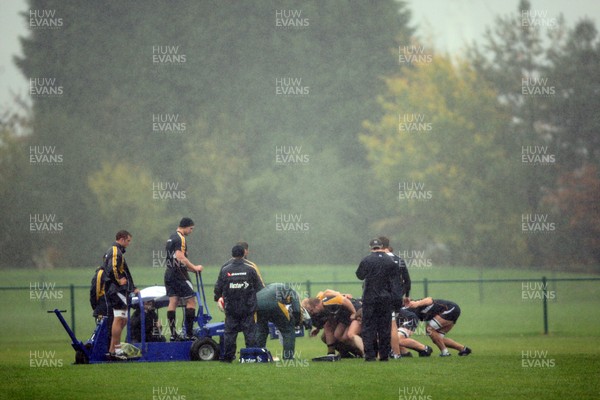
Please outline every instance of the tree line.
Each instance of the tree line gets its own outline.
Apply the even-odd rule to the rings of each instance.
[[[133,232],[130,262],[148,266],[163,257],[164,243],[182,216],[192,216],[198,227],[190,239],[192,255],[206,263],[219,262],[237,240],[246,240],[262,264],[354,264],[366,251],[370,236],[386,234],[401,254],[420,254],[439,265],[574,267],[597,265],[600,254],[598,205],[598,121],[600,44],[594,24],[586,19],[569,28],[559,17],[550,30],[523,23],[523,12],[533,7],[523,0],[515,14],[498,18],[481,43],[473,44],[463,59],[439,52],[416,39],[407,3],[385,0],[368,3],[267,1],[244,2],[186,1],[175,3],[160,1],[93,2],[29,0],[29,9],[53,11],[35,14],[37,19],[61,18],[61,24],[32,27],[27,38],[21,38],[23,53],[15,62],[30,81],[31,107],[25,116],[3,115],[0,142],[3,267],[87,266],[97,264],[117,229]]]

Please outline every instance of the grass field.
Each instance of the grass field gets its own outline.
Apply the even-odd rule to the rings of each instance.
[[[85,287],[91,278],[90,270],[3,271],[3,287],[20,287],[25,289],[0,290],[0,317],[4,324],[0,332],[0,399],[92,399],[120,398],[188,400],[197,398],[294,399],[309,399],[321,397],[352,399],[600,399],[600,321],[597,316],[600,303],[600,281],[549,283],[546,289],[553,295],[548,305],[550,335],[543,335],[542,304],[535,294],[539,291],[535,283],[543,274],[538,271],[512,270],[484,270],[440,267],[427,270],[411,270],[412,281],[448,279],[512,278],[523,282],[475,283],[431,283],[428,288],[430,296],[457,301],[463,311],[460,320],[449,336],[474,349],[470,357],[436,357],[393,360],[387,363],[365,363],[361,360],[343,360],[337,363],[315,363],[309,359],[325,354],[325,347],[318,339],[300,338],[297,343],[297,356],[293,362],[256,365],[238,364],[226,365],[216,362],[130,363],[106,365],[71,365],[74,355],[67,336],[53,314],[47,314],[46,310],[55,308],[70,309],[69,289],[58,289],[72,284],[83,287],[75,290],[76,325],[79,338],[85,341],[93,329]],[[306,280],[311,280],[311,294],[328,287],[360,295],[360,284],[354,277],[355,266],[280,266],[261,268],[266,282],[290,282],[306,295]],[[162,270],[149,268],[131,268],[139,287],[162,283]],[[203,277],[210,300],[217,269],[208,267]],[[53,287],[54,299],[39,299],[43,286]],[[581,275],[555,272],[547,274],[548,278],[582,277]],[[278,341],[269,341],[268,346],[275,355],[282,351]],[[417,282],[413,287],[413,297],[423,296],[423,285]],[[223,317],[210,302],[216,322]],[[418,332],[416,339],[429,344],[429,339]],[[315,282],[349,282],[319,284]]]

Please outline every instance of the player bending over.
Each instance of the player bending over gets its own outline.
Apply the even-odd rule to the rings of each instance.
[[[392,324],[392,334],[395,335],[397,340],[393,340],[392,349],[394,353],[394,358],[405,357],[412,357],[412,353],[408,351],[409,349],[417,351],[420,357],[429,357],[432,352],[432,348],[417,341],[411,338],[411,336],[417,328],[419,320],[414,311],[403,307],[399,312],[394,313]]]
[[[313,329],[310,334],[313,337],[317,335],[321,328],[324,330],[323,338],[328,350],[328,354],[335,354],[336,347],[342,353],[349,347],[352,352],[361,356],[363,355],[364,351],[362,340],[359,335],[360,331],[360,322],[355,320],[356,308],[360,306],[360,302],[352,301],[351,297],[332,290],[328,289],[318,294],[315,298],[307,298],[302,301],[302,305],[312,317]]]
[[[406,307],[415,309],[416,313],[420,320],[427,322],[426,331],[441,352],[440,356],[451,356],[447,347],[458,350],[458,356],[467,356],[472,352],[471,349],[445,336],[453,327],[456,323],[460,315],[460,308],[456,303],[449,301],[429,297],[419,300],[406,302]]]

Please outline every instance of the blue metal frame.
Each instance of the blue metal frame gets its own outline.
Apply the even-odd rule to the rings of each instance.
[[[144,302],[142,297],[138,295],[138,303],[141,315],[141,343],[132,343],[131,339],[129,318],[126,342],[138,347],[141,351],[141,357],[128,361],[143,362],[190,361],[190,351],[194,341],[158,342],[147,342],[146,339]],[[91,337],[85,344],[78,339],[62,315],[65,310],[56,309],[48,312],[54,312],[71,339],[74,350],[85,356],[87,362],[92,364],[110,362],[106,355],[109,347],[108,336],[107,317],[99,321]],[[224,354],[224,322],[208,323],[212,318],[208,309],[201,275],[196,273],[198,309],[196,320],[198,327],[194,329],[194,334],[199,338],[208,338],[219,337],[220,355]],[[130,313],[131,305],[128,309],[128,317]]]
[[[130,317],[128,320],[126,342],[138,347],[141,351],[141,357],[129,360],[129,362],[152,362],[191,361],[191,347],[195,341],[167,342],[147,342],[146,339],[144,299],[138,294],[138,304],[141,315],[141,343],[131,343]],[[107,357],[109,345],[109,327],[107,326],[108,318],[104,318],[98,322],[90,339],[84,343],[78,340],[74,333],[62,315],[66,310],[55,309],[47,312],[55,314],[71,339],[71,345],[75,351],[85,356],[86,361],[91,364],[111,362]],[[193,331],[195,336],[199,338],[211,338],[220,337],[218,343],[220,350],[220,359],[224,353],[224,322],[210,323],[212,317],[207,305],[201,274],[196,272],[196,280],[197,290],[195,294],[198,301],[198,310],[196,318],[197,326]],[[272,339],[278,338],[278,332],[273,323],[269,322],[270,335]],[[301,328],[295,332],[296,336],[304,336],[304,330]],[[128,318],[130,314],[131,305],[128,309]]]

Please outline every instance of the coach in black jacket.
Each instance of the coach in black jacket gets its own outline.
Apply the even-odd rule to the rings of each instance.
[[[237,334],[243,331],[246,347],[255,347],[255,332],[257,299],[256,294],[262,287],[262,283],[255,269],[246,264],[243,257],[245,252],[243,246],[235,245],[232,250],[232,258],[229,263],[222,268],[214,289],[214,301],[223,296],[225,316],[224,334],[225,350],[223,361],[230,362],[235,359]]]
[[[364,280],[362,303],[363,301],[362,334],[365,352],[365,361],[375,361],[377,353],[374,346],[376,342],[380,361],[387,361],[390,353],[391,325],[393,307],[401,303],[402,296],[399,281],[399,270],[393,259],[384,252],[382,242],[378,239],[374,239],[370,242],[371,254],[362,260],[356,272],[357,279]]]

